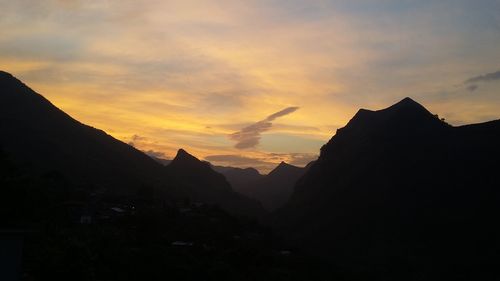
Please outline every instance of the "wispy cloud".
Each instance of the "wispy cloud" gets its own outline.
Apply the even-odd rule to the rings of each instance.
[[[146,141],[147,139],[148,138],[135,134],[129,139],[131,140],[127,143],[131,146],[134,146],[135,147],[137,142]]]
[[[338,127],[343,126],[360,107],[373,108],[384,107],[404,96],[415,96],[435,111],[447,113],[450,108],[459,112],[455,119],[465,123],[485,121],[487,116],[497,116],[500,108],[500,96],[492,75],[485,75],[465,84],[466,78],[498,70],[500,37],[496,36],[500,22],[500,6],[498,1],[343,1],[337,0],[283,1],[220,1],[210,0],[188,1],[123,1],[0,0],[0,68],[14,74],[72,116],[85,123],[103,129],[115,137],[134,144],[138,149],[163,152],[172,157],[181,146],[198,156],[240,154],[241,150],[233,146],[253,147],[260,142],[258,148],[245,150],[244,156],[268,158],[262,154],[273,152],[298,152],[317,153]],[[293,123],[286,119],[268,120],[251,124],[276,111],[275,105],[301,105],[301,111],[294,114]],[[428,104],[434,93],[458,83],[463,95],[449,94]],[[265,130],[273,131],[260,139]],[[273,116],[279,119],[286,111]],[[145,138],[130,138],[135,134]]]
[[[473,77],[468,79],[463,83],[467,85],[466,89],[472,92],[478,89],[479,87],[478,83],[484,83],[496,81],[500,81],[500,71],[496,71],[496,72],[489,73]]]
[[[163,152],[151,150],[146,150],[148,151],[142,151],[146,154],[151,157],[159,159],[165,159],[169,157]]]
[[[318,156],[318,154],[314,153],[270,153],[269,155],[269,159],[281,161],[284,161],[290,164],[300,166],[305,166],[311,162],[317,160]]]
[[[473,84],[469,85],[466,87],[468,91],[472,92],[478,89],[478,85],[476,84]]]
[[[480,76],[473,77],[465,81],[467,82],[464,83],[468,84],[482,82],[489,82],[493,81],[500,80],[500,71],[496,71],[496,72],[489,73],[482,75],[478,75]]]
[[[242,129],[240,131],[230,134],[229,137],[231,140],[236,141],[235,148],[239,149],[243,149],[252,148],[258,145],[260,141],[261,137],[261,133],[269,130],[272,126],[272,121],[278,118],[292,113],[299,109],[299,107],[289,107],[270,115],[266,118]]]

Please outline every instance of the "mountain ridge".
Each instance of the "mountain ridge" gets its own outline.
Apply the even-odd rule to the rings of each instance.
[[[127,186],[139,184],[142,179],[147,179],[148,184],[157,184],[161,177],[159,166],[153,161],[135,148],[129,146],[107,134],[103,131],[81,123],[56,107],[41,95],[37,93],[13,76],[5,72],[0,79],[1,96],[3,100],[0,106],[2,117],[0,121],[0,128],[6,136],[1,142],[5,149],[12,151],[17,160],[25,163],[42,172],[54,169],[63,171],[71,177],[86,184],[122,185]],[[97,175],[98,181],[92,180],[87,173],[79,172],[84,169],[93,171],[89,174]],[[78,165],[65,165],[66,160]],[[117,170],[122,172],[124,176],[117,176]],[[100,161],[111,161],[104,165]],[[130,159],[134,159],[134,163],[130,163]]]
[[[293,187],[296,182],[308,168],[300,168],[284,162],[281,162],[269,173],[265,175],[261,175],[255,169],[251,170],[238,168],[226,169],[221,169],[220,172],[224,174],[235,190],[251,198],[253,198],[261,202],[264,207],[269,211],[272,211],[280,207],[285,204],[292,192]]]
[[[183,191],[191,195],[191,200],[199,201],[213,204],[217,204],[226,209],[231,210],[237,214],[260,218],[264,216],[265,212],[260,203],[249,198],[235,191],[224,175],[214,170],[209,162],[202,161],[187,152],[183,149],[179,149],[176,156],[169,165],[164,167],[167,174],[172,178],[183,184]]]
[[[303,246],[306,250],[331,259],[353,273],[362,269],[384,280],[407,280],[418,276],[426,280],[438,280],[446,274],[453,276],[454,268],[460,268],[465,276],[480,271],[484,274],[492,273],[491,261],[498,261],[499,257],[486,250],[496,242],[493,237],[482,237],[480,233],[496,233],[500,230],[490,222],[500,214],[498,206],[500,180],[495,171],[498,166],[496,162],[500,157],[500,121],[457,127],[450,126],[426,110],[422,110],[409,99],[381,111],[361,111],[363,116],[340,129],[322,148],[318,159],[297,183],[291,198],[284,207],[275,213],[274,224],[292,242]]]
[[[223,176],[212,171],[208,163],[202,162],[181,148],[174,163],[166,167],[144,153],[129,145],[114,138],[103,131],[81,123],[55,106],[49,101],[9,73],[1,72],[0,77],[0,128],[5,137],[0,140],[0,148],[9,154],[15,164],[36,175],[41,175],[55,171],[60,172],[77,186],[88,192],[95,190],[104,191],[107,197],[132,198],[144,189],[154,189],[157,196],[163,197],[157,199],[178,201],[190,197],[194,200],[207,199],[206,203],[219,204],[227,211],[251,215],[263,213],[258,204],[234,192]],[[199,186],[193,187],[191,178],[199,178]],[[177,165],[188,172],[173,173]],[[202,188],[215,184],[208,182],[213,179],[217,188]],[[189,176],[181,177],[186,174],[190,172]],[[205,177],[206,182],[201,181]]]

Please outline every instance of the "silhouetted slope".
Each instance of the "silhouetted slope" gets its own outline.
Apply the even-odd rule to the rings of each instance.
[[[62,173],[74,185],[88,190],[97,189],[113,196],[124,196],[132,197],[145,190],[155,190],[152,194],[159,200],[177,200],[189,198],[210,203],[220,203],[224,209],[232,213],[262,214],[262,210],[258,204],[232,191],[230,186],[221,175],[212,171],[207,163],[203,163],[182,150],[167,168],[147,155],[99,130],[83,124],[72,118],[8,73],[0,71],[0,131],[2,135],[0,145],[18,167],[22,167],[25,172],[36,176],[55,171]]]
[[[367,271],[371,279],[398,280],[448,280],[452,279],[469,280],[492,273],[498,260],[498,238],[499,193],[500,181],[498,173],[500,154],[500,121],[457,127],[448,126],[413,100],[407,98],[387,109],[376,111],[360,110],[345,127],[338,130],[336,135],[323,147],[319,158],[297,184],[293,195],[285,207],[276,214],[275,221],[288,237],[311,251],[330,258],[354,272]]]
[[[126,144],[113,138],[102,131],[85,125],[75,120],[54,106],[47,100],[29,88],[11,75],[5,72],[0,72],[0,129],[2,136],[0,143],[15,161],[37,173],[42,173],[53,170],[57,170],[62,172],[74,181],[85,186],[112,188],[121,192],[129,191],[141,184],[156,184],[166,182],[160,180],[162,167],[153,160],[141,152]]]
[[[178,182],[182,183],[182,191],[193,200],[198,201],[216,204],[220,205],[222,208],[238,214],[254,216],[260,216],[264,215],[264,211],[259,203],[233,191],[231,186],[223,175],[213,170],[210,163],[202,161],[191,155],[181,148],[175,157],[169,165],[165,167],[169,178],[175,179]]]

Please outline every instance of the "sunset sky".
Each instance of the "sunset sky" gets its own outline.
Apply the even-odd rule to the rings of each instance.
[[[454,125],[500,119],[500,0],[381,1],[274,1],[127,1],[0,0],[0,69],[11,73],[79,121],[104,130],[113,136],[151,154],[170,160],[181,147],[198,157],[219,165],[252,166],[266,173],[282,160],[302,167],[317,156],[320,147],[361,108],[380,109],[409,96]]]

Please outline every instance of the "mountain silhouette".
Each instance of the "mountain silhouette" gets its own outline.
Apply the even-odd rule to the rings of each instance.
[[[234,192],[223,176],[213,171],[208,164],[200,161],[181,149],[174,160],[166,167],[137,149],[114,138],[103,131],[83,124],[69,116],[7,72],[0,72],[0,130],[3,136],[0,140],[0,147],[16,166],[22,167],[27,172],[34,175],[41,175],[55,171],[60,172],[76,186],[88,190],[98,190],[112,196],[124,196],[133,197],[142,189],[152,188],[158,190],[154,194],[174,201],[188,198],[208,203],[221,204],[227,211],[240,214],[262,214],[263,210],[258,203]]]
[[[172,160],[168,159],[161,158],[150,155],[147,155],[157,162],[160,163],[160,164],[165,166],[170,164]]]
[[[246,186],[247,184],[255,181],[264,177],[264,175],[260,174],[259,171],[254,168],[242,168],[226,166],[213,166],[214,170],[224,175],[235,191],[242,192],[242,187]]]
[[[142,184],[156,185],[161,183],[168,184],[162,179],[162,167],[149,157],[132,147],[107,135],[104,131],[82,124],[54,106],[46,99],[6,72],[0,72],[0,130],[3,136],[0,143],[4,150],[20,165],[40,174],[54,170],[60,171],[80,185],[106,188],[121,193],[132,192],[134,188]]]
[[[498,227],[500,178],[497,173],[500,156],[500,120],[458,127],[451,126],[438,118],[412,99],[406,98],[390,107],[376,111],[362,109],[323,147],[319,158],[298,182],[289,202],[275,214],[274,220],[279,229],[293,242],[303,246],[309,251],[329,258],[352,272],[369,272],[370,279],[397,280],[468,280],[495,274],[498,260]]]
[[[187,152],[183,149],[179,149],[175,157],[170,164],[165,167],[169,177],[182,184],[182,191],[193,200],[220,205],[223,208],[242,215],[247,215],[255,217],[260,217],[264,215],[265,211],[258,202],[250,199],[234,191],[229,183],[223,175],[213,170],[212,166],[209,162],[201,161]]]
[[[176,155],[172,161],[171,161],[170,165],[185,169],[193,168],[198,169],[206,170],[207,162],[203,162],[198,159],[181,148],[182,149],[179,149]]]
[[[224,174],[235,190],[242,194],[255,199],[262,203],[262,204],[268,211],[272,211],[284,205],[291,195],[296,182],[305,172],[307,168],[302,168],[291,165],[284,162],[282,162],[267,175],[262,175],[256,170],[252,168],[240,169],[242,168],[224,167],[218,167],[214,168]]]
[[[284,162],[282,162],[267,175],[253,184],[253,190],[248,191],[253,193],[253,197],[261,201],[266,209],[272,211],[283,206],[287,201],[293,192],[293,188],[298,179],[306,172],[306,168],[302,168],[291,165]]]
[[[175,157],[170,164],[166,166],[170,176],[178,179],[182,182],[189,185],[193,190],[194,193],[209,193],[213,190],[224,191],[232,191],[231,187],[223,175],[216,172],[212,169],[210,163],[201,161],[187,152],[183,149],[179,149]],[[211,194],[200,195],[201,196],[208,196]],[[192,176],[196,174],[196,177]]]

